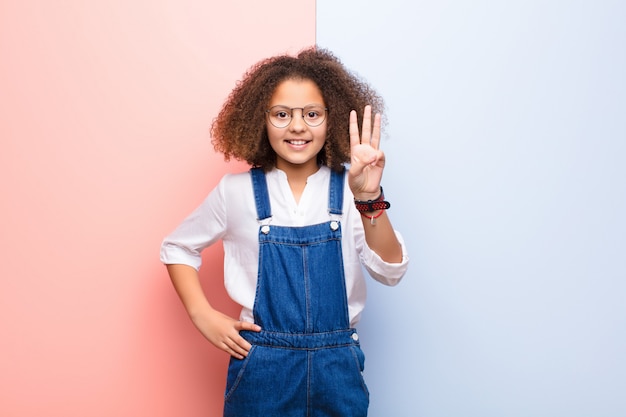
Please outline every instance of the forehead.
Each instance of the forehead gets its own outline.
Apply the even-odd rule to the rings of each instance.
[[[291,108],[298,107],[303,107],[310,104],[325,104],[323,98],[322,94],[318,86],[312,81],[308,79],[287,79],[278,84],[274,91],[270,100],[270,106],[279,105],[284,105]]]

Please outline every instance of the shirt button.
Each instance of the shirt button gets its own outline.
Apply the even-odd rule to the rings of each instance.
[[[351,336],[354,341],[358,341],[359,339],[359,337],[357,333],[353,333],[352,336]]]

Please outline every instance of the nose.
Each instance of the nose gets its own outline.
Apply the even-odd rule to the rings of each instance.
[[[292,114],[291,121],[288,128],[292,131],[302,131],[307,129],[306,124],[304,121],[303,113],[303,109],[296,108],[292,109]]]

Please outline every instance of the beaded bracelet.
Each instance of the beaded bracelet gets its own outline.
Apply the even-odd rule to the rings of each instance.
[[[365,201],[356,199],[354,200],[357,210],[362,213],[368,212],[372,212],[380,210],[385,210],[390,208],[390,203],[384,200],[384,195],[382,185],[380,188],[380,194],[377,198],[373,200],[369,200]]]

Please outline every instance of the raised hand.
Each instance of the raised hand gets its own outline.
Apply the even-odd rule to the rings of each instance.
[[[379,148],[380,141],[381,119],[380,114],[376,114],[372,123],[372,111],[371,106],[367,105],[364,110],[362,127],[362,131],[360,134],[358,125],[357,114],[355,110],[351,111],[349,127],[351,152],[351,165],[348,174],[350,187],[356,199],[363,200],[368,200],[377,198],[380,193],[380,184],[385,163],[385,157],[383,152]]]

